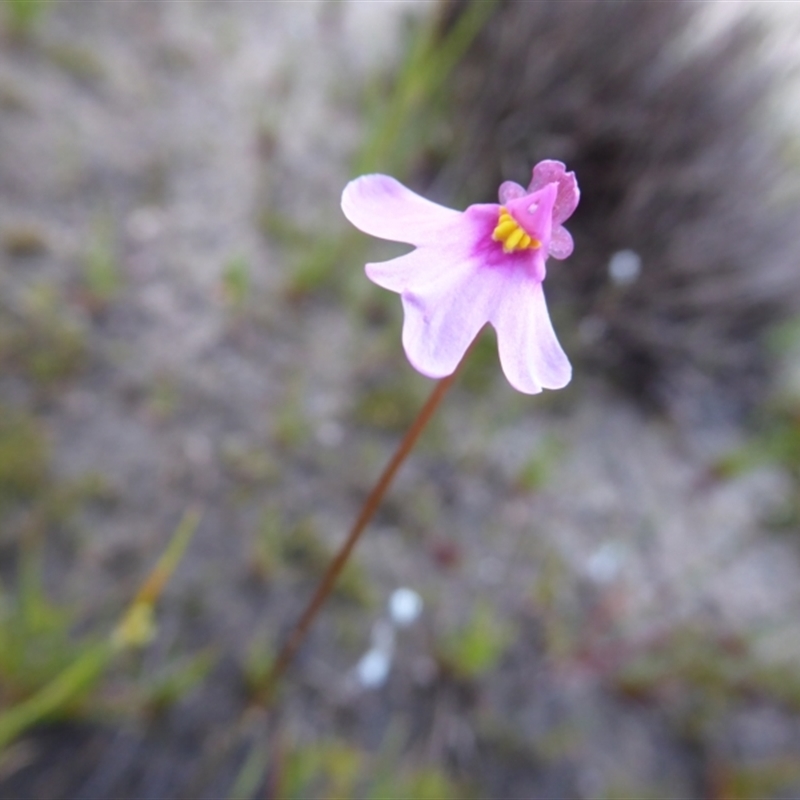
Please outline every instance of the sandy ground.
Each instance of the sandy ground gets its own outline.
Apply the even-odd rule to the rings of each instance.
[[[203,510],[199,531],[162,604],[159,636],[137,667],[145,674],[210,645],[219,659],[212,673],[162,717],[107,718],[32,736],[28,759],[0,779],[2,797],[220,797],[229,791],[261,723],[241,723],[248,703],[241,676],[254,642],[279,640],[314,583],[307,570],[259,562],[265,518],[290,531],[305,526],[328,548],[341,540],[368,486],[398,438],[392,427],[370,425],[359,404],[377,385],[405,386],[416,404],[428,387],[402,360],[399,342],[334,295],[287,301],[294,254],[262,220],[277,209],[310,239],[342,229],[337,199],[365,130],[360,105],[372,78],[400,58],[403,29],[432,11],[429,3],[58,2],[29,42],[0,48],[0,226],[7,237],[33,229],[43,245],[31,254],[0,253],[0,290],[6,315],[19,314],[45,286],[57,297],[57,316],[87,343],[82,368],[44,394],[19,370],[0,376],[2,404],[33,409],[52,442],[54,471],[62,480],[96,472],[109,484],[112,502],[86,504],[71,525],[56,532],[48,563],[49,591],[82,607],[84,625],[109,628],[191,503]],[[710,771],[747,758],[796,758],[800,752],[800,725],[785,706],[768,698],[724,701],[694,738],[684,731],[681,688],[659,685],[634,698],[619,675],[650,647],[687,628],[704,640],[745,634],[747,652],[761,664],[799,664],[800,570],[796,542],[763,533],[762,520],[783,498],[785,480],[767,468],[719,484],[703,480],[712,461],[743,439],[729,428],[688,430],[644,414],[603,386],[579,377],[563,396],[517,397],[497,374],[480,393],[457,387],[421,449],[411,459],[357,554],[371,602],[338,601],[303,652],[282,700],[279,729],[291,747],[338,735],[371,752],[381,751],[399,726],[407,740],[397,764],[434,763],[489,797],[604,797],[654,786],[655,796],[692,797],[709,786]],[[421,620],[400,636],[389,681],[375,690],[359,686],[351,670],[365,650],[391,590],[410,586],[426,600]],[[509,645],[485,675],[466,684],[443,667],[442,642],[475,614],[476,599],[491,609],[489,627],[509,625]],[[100,313],[80,291],[88,252],[105,236],[118,267],[121,287]],[[236,309],[225,289],[225,270],[238,259],[250,268],[244,308]],[[542,479],[524,480],[532,463]]]

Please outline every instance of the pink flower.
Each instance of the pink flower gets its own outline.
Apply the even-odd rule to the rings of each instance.
[[[496,330],[501,366],[512,387],[529,394],[565,387],[571,377],[571,366],[556,337],[549,318],[542,286],[547,255],[564,260],[573,250],[572,237],[561,225],[576,208],[580,196],[575,177],[561,162],[549,160],[536,164],[528,190],[510,181],[502,184],[499,191],[500,204],[472,205],[463,212],[449,209],[422,198],[389,176],[376,174],[363,176],[349,183],[343,191],[342,206],[345,215],[358,229],[379,238],[412,244],[417,249],[390,261],[365,265],[368,277],[378,285],[401,294],[404,311],[403,344],[409,361],[422,374],[437,379],[453,373],[474,338],[488,321]]]

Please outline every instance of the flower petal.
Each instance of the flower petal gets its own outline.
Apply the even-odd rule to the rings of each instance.
[[[391,177],[377,174],[363,176],[348,183],[343,192],[341,203],[343,212],[350,222],[365,233],[384,239],[416,245],[431,244],[439,240],[441,231],[457,223],[461,213],[432,202],[413,192]]]
[[[550,183],[555,183],[559,186],[553,210],[553,226],[562,223],[572,215],[578,205],[580,194],[574,172],[566,172],[565,166],[562,162],[553,160],[545,160],[538,163],[533,170],[531,183],[528,188],[528,192],[533,192]]]
[[[424,246],[411,252],[388,261],[367,263],[365,269],[368,278],[375,284],[391,291],[401,293],[415,287],[419,288],[440,278],[441,259],[438,254],[438,248]],[[436,255],[431,254],[435,251]]]
[[[502,284],[493,278],[496,273],[482,265],[479,260],[449,250],[427,249],[425,253],[419,250],[412,254],[436,262],[439,273],[438,278],[403,292],[404,322],[402,336],[403,345],[409,361],[420,372],[428,377],[439,378],[452,374],[469,346],[488,319],[500,300],[498,292],[502,290]]]
[[[491,233],[496,223],[498,205],[472,205],[460,216],[459,224],[448,232],[448,244],[421,248],[406,256],[384,265],[370,265],[371,271],[382,285],[402,286],[402,300],[404,309],[403,344],[409,361],[421,373],[434,378],[444,377],[454,371],[470,344],[501,301],[504,287],[503,275],[511,268],[530,274],[529,253],[504,254],[500,244],[492,240]],[[387,267],[378,275],[374,267]],[[396,270],[397,277],[389,277],[390,270]]]
[[[367,277],[381,287],[400,293],[407,291],[415,292],[440,279],[449,271],[456,269],[460,263],[493,264],[493,258],[504,262],[509,258],[503,254],[501,245],[491,239],[491,235],[497,220],[499,206],[492,204],[471,205],[465,212],[455,212],[436,233],[435,243],[421,246],[412,252],[388,261],[366,264]]]
[[[565,259],[572,254],[574,247],[572,236],[562,225],[557,225],[553,227],[549,248],[549,255],[556,259],[560,260]]]
[[[571,378],[571,366],[555,335],[549,316],[541,283],[526,280],[523,272],[509,273],[502,301],[490,319],[497,331],[498,347],[501,365],[506,376],[512,386],[523,393],[534,394],[544,389],[559,389],[567,385]]]
[[[504,205],[510,201],[526,195],[528,192],[520,185],[512,181],[505,181],[499,188],[498,193],[500,204]]]

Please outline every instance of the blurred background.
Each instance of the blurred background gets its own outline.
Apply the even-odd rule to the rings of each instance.
[[[454,798],[783,798],[800,796],[800,140],[800,13],[793,3],[505,2],[501,0],[245,2],[0,0],[0,798]],[[381,171],[454,208],[494,200],[502,179],[527,184],[533,163],[558,158],[577,173],[583,200],[568,226],[577,244],[572,258],[550,264],[546,289],[555,328],[576,369],[568,389],[529,398],[507,386],[489,330],[392,489],[268,712],[263,701],[268,667],[397,442],[433,385],[410,368],[401,350],[399,298],[367,282],[362,265],[403,251],[349,230],[338,207],[342,187],[354,175]]]

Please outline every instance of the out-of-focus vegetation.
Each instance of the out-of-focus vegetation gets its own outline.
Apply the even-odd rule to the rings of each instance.
[[[50,283],[40,282],[29,287],[14,308],[5,300],[5,312],[0,319],[0,358],[6,370],[16,371],[31,379],[37,389],[42,392],[51,391],[64,380],[75,376],[86,361],[86,331],[79,317],[65,300],[61,291]]]
[[[123,280],[112,233],[108,221],[98,223],[94,236],[90,241],[82,263],[80,293],[80,298],[89,312],[96,315],[104,313],[119,294],[122,288]]]
[[[3,0],[2,10],[9,32],[14,36],[25,38],[30,36],[38,22],[46,12],[51,0]]]
[[[128,649],[146,646],[155,635],[154,606],[178,564],[199,522],[198,514],[188,511],[172,538],[167,549],[112,633],[104,639],[87,635],[75,640],[73,632],[80,619],[78,611],[54,605],[45,595],[41,580],[42,553],[23,550],[16,592],[8,597],[0,593],[0,764],[4,749],[32,726],[84,716],[92,709],[97,715],[101,680],[116,656]],[[184,664],[173,665],[163,674],[152,675],[133,691],[139,702],[127,711],[155,710],[171,705],[205,675],[212,664],[207,653]]]
[[[783,381],[770,390],[745,442],[718,458],[709,468],[708,479],[712,481],[731,480],[759,468],[778,468],[786,477],[790,487],[781,506],[772,509],[765,523],[774,530],[795,531],[800,525],[800,397],[796,383],[796,367],[797,355],[800,350],[800,322],[795,319],[776,328],[770,338],[774,358],[783,364]]]
[[[13,742],[33,726],[100,715],[106,707],[103,698],[104,677],[124,649],[145,645],[151,632],[150,610],[198,522],[189,515],[178,529],[169,550],[150,577],[150,590],[130,610],[110,636],[75,632],[83,626],[85,609],[49,599],[44,579],[51,534],[69,528],[80,510],[93,503],[113,500],[113,493],[100,476],[91,474],[67,480],[56,476],[50,466],[51,454],[44,418],[23,408],[5,405],[0,407],[0,546],[5,556],[12,555],[17,569],[0,581],[0,765]],[[46,401],[57,387],[77,376],[85,363],[87,333],[63,292],[52,284],[40,282],[32,284],[15,305],[7,296],[0,310],[0,372],[21,377]],[[81,301],[93,311],[103,309],[115,296],[119,283],[118,272],[106,238],[101,236],[91,244],[85,263]],[[127,710],[137,714],[157,700],[162,704],[183,694],[201,677],[196,663],[174,669],[167,682],[162,675],[148,677],[141,687],[131,684],[141,699]],[[13,257],[23,258],[43,252],[47,245],[36,228],[7,228],[3,238],[4,249]],[[45,4],[9,3],[17,25],[32,25]]]
[[[445,635],[437,645],[438,649],[437,655],[444,669],[463,679],[474,680],[489,673],[496,668],[502,656],[513,640],[513,628],[502,620],[489,602],[485,600],[475,605],[465,625]]]
[[[362,797],[366,800],[390,800],[401,797],[410,800],[458,800],[475,796],[468,788],[455,782],[436,766],[408,766],[397,770],[396,763],[398,756],[390,739],[381,751],[370,753],[337,739],[322,740],[304,745],[292,744],[279,740],[275,742],[277,755],[270,766],[262,747],[255,746],[243,765],[228,798],[251,798],[263,784],[269,767],[274,771],[274,779],[266,782],[272,795],[290,800],[330,797]]]

